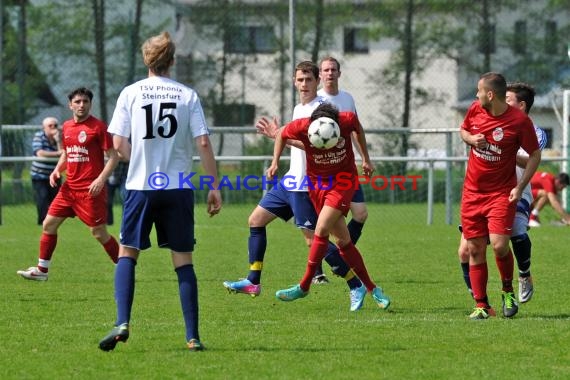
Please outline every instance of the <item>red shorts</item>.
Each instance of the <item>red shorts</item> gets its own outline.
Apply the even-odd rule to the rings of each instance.
[[[479,237],[484,237],[490,234],[511,235],[514,218],[516,211],[516,202],[509,202],[509,193],[504,192],[482,193],[472,192],[464,189],[462,198],[461,211],[461,222],[464,238],[469,239]]]
[[[355,192],[354,188],[339,190],[333,189],[321,189],[317,187],[309,190],[309,195],[318,215],[324,205],[326,205],[341,211],[345,217],[350,209],[351,201]]]
[[[71,190],[65,181],[49,207],[48,214],[56,217],[60,217],[64,218],[76,216],[89,227],[93,227],[107,223],[107,193],[105,187],[96,197],[92,197],[87,190]]]

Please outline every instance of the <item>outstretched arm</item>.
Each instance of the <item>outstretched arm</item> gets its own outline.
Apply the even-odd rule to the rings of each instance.
[[[547,193],[548,200],[553,209],[556,211],[566,224],[570,224],[570,216],[564,209],[560,203],[559,199],[555,193],[551,192]]]
[[[283,140],[281,132],[285,128],[283,127],[279,129],[275,135],[275,140],[273,157],[272,161],[271,166],[267,169],[266,174],[269,179],[272,179],[277,172],[278,168],[279,161],[287,140]]]
[[[256,124],[256,128],[259,134],[261,134],[271,139],[275,139],[278,132],[280,128],[277,118],[275,116],[271,121],[263,116]],[[304,150],[304,146],[301,141],[295,140],[287,140],[287,145],[295,147]]]

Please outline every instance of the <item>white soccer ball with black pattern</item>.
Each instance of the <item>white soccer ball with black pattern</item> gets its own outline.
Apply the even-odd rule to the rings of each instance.
[[[340,129],[337,123],[333,119],[326,117],[321,117],[311,122],[308,131],[308,137],[311,145],[318,149],[329,149],[337,145],[340,137]]]

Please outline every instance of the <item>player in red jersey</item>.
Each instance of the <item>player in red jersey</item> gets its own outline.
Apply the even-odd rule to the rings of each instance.
[[[540,225],[539,213],[546,204],[550,204],[554,210],[558,213],[564,223],[570,224],[570,215],[565,211],[558,198],[558,193],[568,186],[570,183],[570,179],[567,173],[560,173],[556,176],[547,172],[536,172],[531,180],[531,186],[533,198],[532,209],[529,221],[529,227],[539,227]]]
[[[299,284],[291,288],[277,291],[275,296],[282,301],[291,301],[307,296],[315,272],[327,252],[329,233],[334,235],[342,257],[355,272],[380,308],[385,309],[389,307],[391,301],[376,284],[371,280],[360,253],[351,240],[345,219],[350,207],[351,201],[358,184],[357,171],[351,141],[351,133],[354,131],[358,133],[357,143],[362,153],[364,175],[370,175],[373,169],[368,154],[364,132],[356,115],[351,112],[340,112],[330,103],[323,103],[314,110],[310,118],[297,119],[280,129],[275,138],[273,161],[266,173],[271,178],[277,174],[279,160],[287,139],[300,141],[305,148],[308,179],[313,186],[309,186],[309,195],[318,215],[313,241],[310,247],[306,271]],[[319,150],[311,145],[308,138],[308,129],[311,121],[324,116],[328,117],[338,122],[341,132],[341,138],[336,146],[327,150]]]
[[[106,228],[107,215],[106,200],[106,182],[118,161],[117,153],[113,148],[111,135],[107,133],[107,128],[104,122],[90,115],[93,93],[88,89],[83,87],[74,90],[68,95],[69,105],[74,117],[63,124],[62,133],[62,144],[63,152],[50,177],[50,186],[56,186],[63,171],[67,171],[66,179],[49,209],[43,224],[38,265],[24,270],[16,271],[19,275],[30,280],[44,281],[48,279],[48,271],[57,242],[57,230],[66,218],[76,216],[90,228],[92,234],[102,245],[113,262],[117,263],[119,246],[115,238],[110,235]],[[109,160],[105,163],[105,152]]]
[[[471,105],[460,128],[461,139],[471,146],[463,190],[461,212],[461,222],[470,258],[469,274],[476,306],[469,318],[474,319],[487,319],[490,314],[487,292],[488,269],[486,259],[487,236],[492,246],[502,282],[503,313],[505,317],[512,317],[519,311],[512,285],[514,266],[513,254],[509,247],[509,242],[516,209],[516,204],[540,162],[541,154],[532,122],[524,112],[506,103],[506,80],[501,74],[491,72],[482,75],[478,83],[477,100]],[[520,147],[530,154],[524,173],[517,184],[516,169],[516,155]]]

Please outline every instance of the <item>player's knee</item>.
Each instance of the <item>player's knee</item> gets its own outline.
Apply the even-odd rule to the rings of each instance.
[[[107,231],[104,225],[102,226],[92,227],[91,230],[92,236],[96,239],[103,244],[108,240],[110,236]]]
[[[466,247],[460,247],[458,250],[458,255],[460,262],[468,262],[469,258],[469,252]]]
[[[339,247],[346,247],[347,245],[352,243],[352,242],[349,237],[348,239],[337,238],[336,241],[336,245]]]
[[[503,257],[509,253],[510,249],[509,244],[508,245],[509,240],[507,240],[506,243],[502,241],[498,242],[494,242],[492,245],[495,255],[499,257]]]
[[[368,216],[368,212],[366,206],[359,206],[357,207],[353,207],[351,210],[352,219],[353,219],[360,223],[364,223],[367,220]]]

